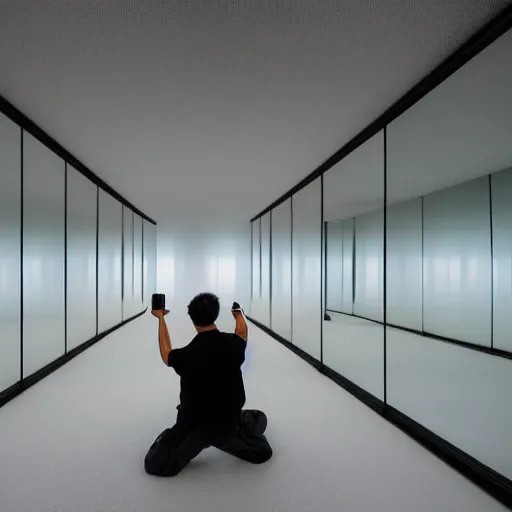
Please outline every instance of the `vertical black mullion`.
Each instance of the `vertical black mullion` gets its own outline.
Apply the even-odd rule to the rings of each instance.
[[[383,151],[383,175],[384,197],[383,201],[384,205],[383,232],[383,325],[383,347],[384,351],[383,372],[383,400],[385,405],[387,405],[387,128],[384,126],[383,137],[384,146]]]
[[[135,264],[134,260],[135,254],[135,217],[133,211],[131,211],[131,216],[132,220],[131,225],[132,226],[131,231],[132,245],[131,243],[132,255],[131,275],[132,287],[132,306],[135,299],[134,279],[135,269]],[[131,310],[130,315],[132,315],[133,311],[132,312]]]
[[[488,176],[489,182],[489,201],[490,223],[490,241],[491,263],[491,282],[490,280],[491,288],[491,348],[493,348],[494,342],[494,258],[493,235],[493,229],[492,194],[492,179],[491,175]]]
[[[324,302],[324,306],[322,312],[322,317],[326,314],[328,306],[327,303],[327,262],[328,240],[328,222],[324,220],[323,223],[323,232],[324,236],[323,247],[324,252],[323,256],[324,270],[323,280],[322,278],[324,288],[323,292]]]
[[[262,296],[262,219],[260,216],[259,223],[259,298],[261,302]]]
[[[125,214],[124,216],[125,207],[126,206],[122,205],[122,232],[121,241],[122,245],[121,250],[121,293],[122,315],[122,320],[125,320],[124,302],[125,290],[124,276],[125,272],[125,253],[124,230],[124,222]]]
[[[321,268],[320,283],[321,288],[322,286],[325,269],[326,270],[322,264],[322,252],[325,248],[324,247],[324,182],[324,177],[323,173],[320,177],[321,197],[321,206],[320,225],[321,229],[320,252],[320,264]],[[323,313],[325,304],[324,303],[324,295],[320,289],[320,361],[323,366],[323,331],[324,317]]]
[[[253,240],[254,234],[253,232],[254,228],[254,222],[250,222],[251,230],[251,239],[250,243],[251,257],[251,281],[250,285],[251,295],[251,303],[254,299],[254,248],[254,244]]]
[[[422,306],[421,304],[422,312],[422,325],[421,329],[424,333],[424,276],[425,272],[424,269],[425,265],[424,254],[424,198],[422,195],[421,200],[421,294]]]
[[[97,217],[96,222],[96,333],[99,334],[99,196],[99,187],[97,187],[97,198],[96,213]]]
[[[273,252],[272,243],[273,245],[272,229],[273,209],[270,212],[270,216],[269,223],[270,221],[269,246],[269,327],[272,328],[272,306],[273,284],[272,286],[273,278],[273,274],[272,270],[273,264],[272,265]]]
[[[353,238],[352,259],[353,257],[352,264],[352,309],[351,314],[354,314],[356,294],[356,218],[353,218]]]
[[[142,242],[142,249],[141,260],[142,258],[141,267],[141,290],[142,306],[144,303],[144,221],[145,220],[141,219]]]
[[[294,224],[293,207],[293,194],[290,198],[290,264],[291,274],[290,278],[291,292],[291,312],[290,319],[291,323],[290,328],[290,342],[293,343],[293,311],[294,299],[293,273],[294,269],[293,248],[293,228]]]
[[[20,178],[20,382],[23,383],[24,375],[24,130],[20,128],[21,147]]]
[[[64,192],[65,196],[64,207],[64,324],[65,332],[64,336],[65,348],[64,354],[68,352],[67,345],[67,332],[68,321],[67,295],[68,297],[67,288],[67,278],[68,272],[67,257],[68,235],[67,237],[68,229],[68,218],[67,214],[68,204],[68,166],[67,162],[64,163],[65,169]]]

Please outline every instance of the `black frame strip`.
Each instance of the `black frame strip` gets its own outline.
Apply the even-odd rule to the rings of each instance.
[[[491,348],[495,347],[494,346],[494,245],[493,241],[494,237],[493,232],[493,216],[492,205],[493,207],[492,198],[492,174],[489,174],[488,178],[489,198],[490,227],[490,246],[491,268],[490,284],[491,292]]]
[[[247,317],[249,321],[289,349],[304,360],[309,363],[321,373],[360,400],[378,414],[400,429],[405,433],[424,447],[506,506],[512,508],[512,481],[488,467],[412,419],[336,372],[254,319]]]
[[[68,353],[68,306],[67,280],[68,274],[67,256],[68,252],[68,217],[67,213],[68,207],[68,166],[67,162],[64,162],[65,173],[64,186],[64,338],[65,348],[64,353]]]
[[[99,327],[99,215],[100,213],[99,204],[100,197],[99,192],[101,188],[97,187],[96,202],[96,332],[98,335]]]
[[[320,177],[321,199],[321,214],[320,227],[321,231],[320,252],[321,271],[320,272],[320,287],[324,282],[324,273],[327,274],[326,270],[322,264],[323,259],[322,256],[322,252],[325,251],[325,259],[326,257],[326,248],[324,248],[324,240],[326,240],[324,232],[324,177],[322,173]],[[326,304],[326,297],[324,297],[324,293],[326,293],[326,288],[323,292],[321,288],[320,293],[320,361],[323,366],[323,337],[324,315],[324,307]]]
[[[23,380],[24,376],[24,130],[20,127],[21,158],[20,161],[20,384]]]
[[[290,343],[293,344],[294,336],[293,337],[294,329],[293,330],[294,322],[294,285],[293,287],[294,279],[294,267],[293,248],[294,226],[293,203],[294,196],[291,196],[290,199],[290,266],[291,270],[290,274],[290,278],[291,312],[290,319],[291,323],[290,327],[291,333],[291,338]]]
[[[351,153],[420,100],[497,39],[512,27],[512,4],[510,4],[443,62],[373,122],[296,185],[251,219],[253,221],[262,216],[308,185]]]
[[[122,314],[122,318],[124,321],[125,313],[125,305],[124,301],[125,295],[125,245],[124,228],[125,210],[126,206],[122,205],[121,240],[121,263],[122,261],[121,268],[121,298]]]
[[[272,243],[273,245],[272,228],[272,222],[273,218],[272,215],[273,211],[270,211],[270,217],[269,221],[270,225],[269,232],[269,288],[269,324],[272,328],[272,306],[273,284],[273,250]]]
[[[512,352],[472,343],[438,335],[427,331],[422,331],[394,324],[387,323],[387,327],[417,335],[430,339],[459,346],[471,350],[507,359],[512,360]],[[349,314],[344,312],[328,309],[327,311],[363,320],[383,326],[385,326],[384,322],[354,314]]]
[[[383,323],[384,327],[383,332],[383,348],[384,352],[383,357],[383,391],[384,403],[387,404],[387,322],[387,127],[384,127],[383,134],[383,182],[384,192],[383,225]]]
[[[31,134],[49,149],[69,164],[99,187],[123,204],[152,224],[156,225],[155,221],[143,213],[81,162],[49,135],[12,104],[7,99],[0,95],[0,111],[24,130]]]

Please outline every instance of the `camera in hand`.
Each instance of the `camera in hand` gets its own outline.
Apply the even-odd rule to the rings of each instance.
[[[154,311],[158,311],[165,310],[165,294],[153,294],[152,297],[152,310]]]

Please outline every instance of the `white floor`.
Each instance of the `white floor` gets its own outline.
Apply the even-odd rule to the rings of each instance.
[[[160,361],[156,338],[156,320],[146,315],[105,339],[48,377],[0,410],[0,511],[5,512],[239,512],[354,512],[408,512],[412,511],[459,512],[490,512],[507,510],[483,492],[278,343],[252,327],[245,374],[248,407],[262,408],[269,417],[268,438],[274,449],[274,458],[266,465],[254,466],[235,459],[212,448],[204,452],[176,478],[162,480],[144,474],[142,463],[146,451],[156,436],[175,419],[179,382],[175,374]],[[177,320],[170,317],[171,336],[176,346],[186,344],[193,333],[186,319]],[[225,317],[219,326],[231,328],[231,318]]]

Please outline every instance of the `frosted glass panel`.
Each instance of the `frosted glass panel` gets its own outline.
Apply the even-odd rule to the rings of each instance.
[[[344,313],[351,314],[353,313],[353,299],[354,285],[353,287],[354,275],[353,259],[354,253],[354,228],[355,224],[354,219],[348,219],[343,221],[342,229],[343,243],[343,259],[342,282],[343,289],[342,292],[342,307],[341,311]]]
[[[121,278],[122,252],[122,205],[100,188],[99,193],[98,274],[98,329],[100,333],[116,325],[122,321]]]
[[[142,242],[142,218],[138,215],[134,214],[134,258],[133,262],[134,280],[134,304],[133,315],[140,313],[142,309],[142,251],[143,247]]]
[[[354,307],[354,314],[373,320],[383,321],[383,288],[384,222],[383,209],[360,216],[355,219],[355,281],[356,285]]]
[[[0,113],[0,268],[0,393],[4,390],[17,382],[20,378],[20,367],[21,363],[20,348],[20,251],[21,236],[20,232],[21,210],[21,159],[20,155],[21,139],[21,132],[19,127]]]
[[[67,171],[67,346],[68,352],[96,335],[96,239],[97,217],[97,186],[68,164]]]
[[[321,259],[322,255],[321,242],[322,229],[321,194],[321,180],[317,179],[293,196],[293,317],[293,343],[315,358],[320,360],[321,312]]]
[[[343,222],[328,222],[326,225],[326,271],[328,277],[326,287],[326,309],[331,311],[342,312],[343,304],[343,249]]]
[[[421,331],[422,327],[422,259],[423,255],[422,242],[423,238],[422,231],[422,199],[420,198],[391,206],[387,211],[387,323]]]
[[[271,326],[272,330],[290,342],[292,333],[291,324],[291,200],[287,200],[272,211],[272,305]]]
[[[434,334],[487,346],[491,346],[491,268],[489,178],[485,177],[423,197],[424,199],[424,307],[424,330]]]
[[[512,168],[502,172],[494,174],[491,181],[492,199],[493,258],[493,344],[494,348],[512,351],[512,225]]]
[[[144,246],[143,261],[143,308],[150,306],[152,293],[155,293],[155,265],[156,263],[155,226],[151,223],[143,219],[143,242]]]
[[[261,218],[261,279],[262,285],[261,290],[261,295],[260,312],[258,320],[265,326],[270,327],[270,212]]]
[[[261,289],[261,270],[260,247],[260,219],[258,219],[251,224],[252,228],[252,286],[251,309],[251,315],[256,319],[258,319],[260,315]]]
[[[123,205],[123,291],[123,319],[125,320],[133,316],[134,312],[134,272],[133,263],[134,249],[133,244],[134,240],[133,225],[133,212]]]
[[[512,361],[502,358],[462,348],[458,346],[388,327],[387,342],[387,393],[388,403],[446,440],[507,477],[512,479],[512,408],[507,407],[512,386]]]
[[[23,192],[24,196],[23,227],[23,267],[24,331],[23,370],[24,376],[31,375],[65,353],[64,275],[65,201],[65,163],[37,140],[25,132],[24,137],[24,177]]]

